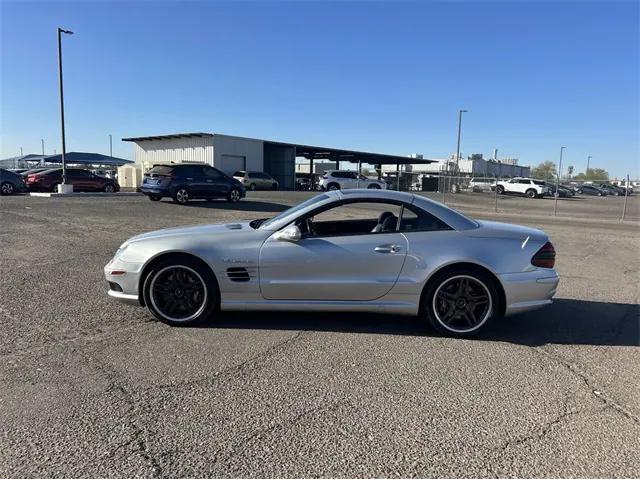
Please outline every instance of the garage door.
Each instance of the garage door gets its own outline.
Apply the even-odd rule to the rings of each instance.
[[[245,170],[246,160],[246,156],[230,155],[223,154],[221,157],[221,165],[214,165],[224,172],[229,175],[233,175],[236,171]]]

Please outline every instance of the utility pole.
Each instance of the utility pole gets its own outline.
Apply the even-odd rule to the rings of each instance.
[[[559,194],[559,189],[558,191],[559,185],[560,173],[562,165],[563,150],[565,149],[565,146],[561,146],[560,153],[559,166],[557,170],[556,183],[556,185],[554,197],[554,216],[558,215],[557,214],[557,202]]]
[[[585,179],[588,179],[589,171],[590,160],[592,157],[590,154],[587,158],[587,166],[585,174]]]
[[[65,133],[64,106],[63,81],[62,64],[62,50],[61,37],[62,33],[71,35],[74,32],[58,28],[57,31],[58,55],[59,85],[60,104],[61,124],[62,154],[61,158],[62,166],[62,184],[66,185],[66,171],[65,156],[66,152]]]
[[[459,170],[460,149],[461,135],[461,129],[462,117],[463,113],[467,112],[467,110],[461,110],[463,109],[459,110],[458,129],[457,139],[456,160],[456,175]]]
[[[43,157],[45,154],[45,152],[44,139],[41,139],[42,153]]]

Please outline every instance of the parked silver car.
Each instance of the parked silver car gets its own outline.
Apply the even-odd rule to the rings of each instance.
[[[109,295],[123,301],[146,306],[155,317],[166,323],[177,325],[215,316],[218,310],[374,311],[422,316],[440,331],[457,336],[476,334],[492,317],[527,311],[550,304],[560,279],[554,269],[555,252],[546,234],[536,229],[501,223],[473,220],[443,205],[420,196],[392,191],[360,189],[322,193],[270,219],[166,229],[135,236],[123,243],[103,271],[110,286]]]
[[[277,190],[279,186],[278,182],[268,174],[264,172],[250,171],[238,171],[233,174],[233,177],[242,183],[247,190]]]

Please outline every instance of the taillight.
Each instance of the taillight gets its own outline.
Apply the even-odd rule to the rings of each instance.
[[[555,264],[555,258],[556,254],[553,246],[549,241],[532,257],[531,264],[538,267],[547,268],[553,268]]]

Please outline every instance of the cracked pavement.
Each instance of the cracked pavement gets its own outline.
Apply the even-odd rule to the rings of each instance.
[[[228,313],[196,328],[172,328],[152,320],[143,309],[122,305],[107,298],[102,269],[120,243],[134,234],[163,227],[268,216],[306,197],[306,193],[256,192],[235,208],[223,203],[199,203],[185,207],[133,197],[52,199],[18,197],[0,198],[0,353],[3,359],[0,369],[0,476],[13,478],[80,477],[457,477],[638,477],[640,444],[639,317],[640,233],[637,222],[611,223],[620,205],[616,198],[592,198],[561,208],[564,215],[573,207],[577,215],[595,205],[588,220],[543,217],[550,202],[510,198],[496,215],[484,204],[461,196],[456,206],[476,217],[519,223],[545,229],[556,246],[561,283],[556,302],[548,308],[494,322],[487,331],[471,341],[438,336],[415,318],[368,314]],[[628,211],[637,215],[640,198],[635,197]]]

